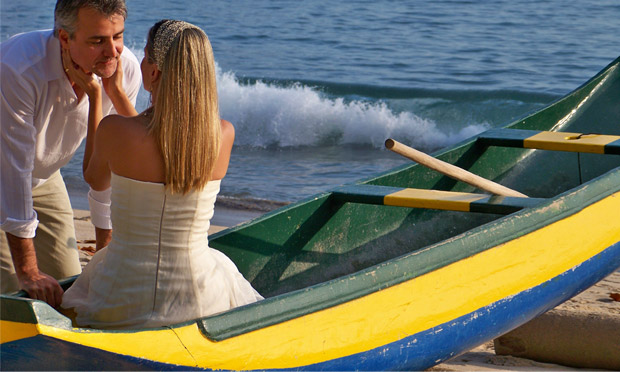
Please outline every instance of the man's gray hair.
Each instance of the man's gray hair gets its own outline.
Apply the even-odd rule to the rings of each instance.
[[[125,0],[58,0],[56,4],[54,16],[55,16],[54,35],[58,38],[58,31],[62,29],[66,30],[72,39],[77,27],[77,20],[79,8],[91,8],[107,16],[120,15],[125,19],[127,18],[127,9]]]

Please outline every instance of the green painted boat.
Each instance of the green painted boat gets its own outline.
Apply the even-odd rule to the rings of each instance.
[[[492,196],[413,162],[354,184],[346,185],[318,194],[212,236],[209,244],[228,255],[266,300],[202,319],[166,327],[132,331],[106,331],[72,327],[71,321],[42,302],[25,298],[23,294],[1,295],[1,369],[144,369],[269,370],[418,370],[428,368],[509,331],[593,285],[620,266],[620,57],[582,86],[548,106],[500,129],[492,129],[432,155],[436,158],[526,194],[529,198]]]

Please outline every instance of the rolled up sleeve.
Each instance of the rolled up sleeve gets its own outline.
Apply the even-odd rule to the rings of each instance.
[[[19,237],[24,238],[34,237],[38,223],[36,213],[33,208],[32,193],[32,172],[34,164],[36,130],[33,124],[35,101],[35,88],[19,77],[18,73],[9,66],[3,64],[0,68],[0,149],[0,229]]]

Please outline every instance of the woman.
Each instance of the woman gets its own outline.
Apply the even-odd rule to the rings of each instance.
[[[84,158],[84,177],[94,190],[105,190],[111,186],[113,236],[110,244],[96,254],[73,285],[64,295],[62,307],[75,309],[77,325],[110,328],[140,328],[161,326],[186,321],[263,299],[240,274],[232,261],[220,252],[208,247],[207,233],[221,179],[226,175],[235,131],[231,123],[219,118],[214,62],[209,40],[202,30],[186,22],[165,20],[157,23],[150,29],[141,68],[145,90],[151,92],[153,107],[134,117],[109,116],[99,122],[100,114],[97,110],[97,96],[101,91],[100,85],[85,75],[78,80],[90,97],[91,117]],[[102,85],[121,86],[114,76]]]

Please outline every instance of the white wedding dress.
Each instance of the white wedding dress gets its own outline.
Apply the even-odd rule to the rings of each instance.
[[[233,262],[222,253],[208,246],[208,231],[214,210],[214,205],[220,186],[220,181],[210,181],[202,191],[189,193],[185,195],[172,195],[164,190],[163,184],[138,181],[112,174],[112,210],[113,238],[110,244],[96,254],[72,286],[64,293],[62,308],[75,308],[77,325],[101,328],[142,328],[168,325],[203,317],[263,299],[239,272]]]

